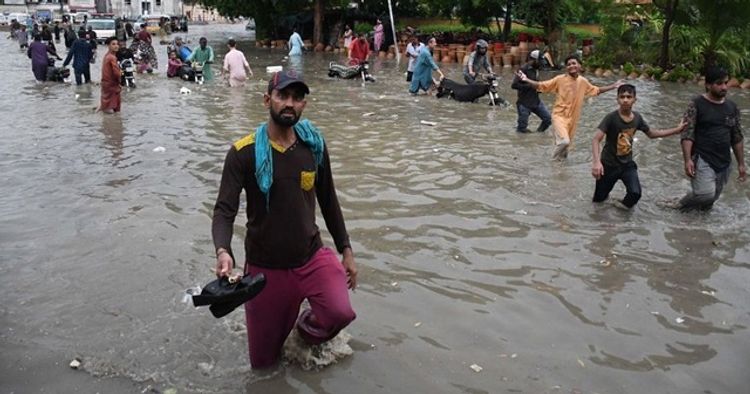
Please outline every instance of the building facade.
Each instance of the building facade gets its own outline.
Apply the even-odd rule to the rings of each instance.
[[[111,12],[118,16],[124,16],[133,19],[143,15],[184,15],[184,5],[182,0],[102,0],[109,3]]]

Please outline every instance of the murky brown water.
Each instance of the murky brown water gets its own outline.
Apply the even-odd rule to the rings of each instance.
[[[0,321],[5,339],[84,356],[86,369],[94,374],[114,374],[184,392],[399,393],[597,392],[602,393],[746,393],[750,360],[750,297],[747,284],[750,279],[750,187],[731,181],[715,209],[707,214],[680,214],[657,207],[656,200],[682,195],[689,186],[683,176],[678,137],[652,141],[640,134],[636,149],[644,195],[634,212],[623,212],[607,204],[591,204],[594,182],[590,175],[590,137],[601,118],[617,104],[611,92],[586,105],[575,149],[565,164],[550,163],[552,136],[515,134],[515,110],[410,96],[394,61],[375,61],[372,69],[379,82],[362,87],[357,82],[329,80],[324,71],[334,55],[306,54],[300,66],[313,90],[305,114],[324,130],[332,155],[337,186],[361,272],[359,288],[352,300],[359,317],[349,328],[354,355],[322,371],[306,372],[292,365],[265,377],[249,371],[242,311],[220,320],[180,303],[182,289],[210,281],[213,262],[210,219],[226,148],[268,116],[261,103],[265,66],[281,64],[283,51],[257,50],[242,42],[257,77],[242,91],[211,84],[199,87],[155,75],[138,78],[138,88],[125,94],[121,116],[103,116],[90,111],[98,102],[98,86],[35,85],[27,59],[10,40],[1,40],[3,94],[0,98],[0,164],[0,284],[3,294]],[[638,108],[653,127],[671,127],[699,86],[638,82]],[[194,42],[204,33],[220,54],[227,36],[243,37],[242,25],[194,27],[188,36]],[[748,126],[750,93],[732,90]],[[458,66],[446,67],[450,78],[461,79]],[[505,70],[503,94],[514,100]],[[238,219],[236,247],[240,251],[243,221]],[[181,85],[193,89],[192,95],[179,95]],[[438,122],[436,127],[420,125],[420,119]],[[612,194],[619,198],[625,190],[618,184]],[[156,50],[166,65],[163,46]]]

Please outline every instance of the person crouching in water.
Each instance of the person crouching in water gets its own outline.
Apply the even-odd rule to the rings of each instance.
[[[478,72],[483,68],[491,75],[492,71],[491,66],[487,57],[488,43],[483,39],[479,39],[476,43],[475,51],[472,51],[469,57],[468,61],[463,70],[463,74],[465,81],[469,84],[475,83]]]
[[[179,71],[183,64],[181,60],[177,56],[177,52],[172,50],[169,54],[167,73],[167,77],[171,78],[177,76]]]

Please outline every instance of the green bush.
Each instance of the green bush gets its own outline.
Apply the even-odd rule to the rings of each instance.
[[[668,81],[675,82],[681,80],[691,80],[696,76],[693,72],[683,66],[680,65],[671,70],[670,71],[666,80]]]
[[[633,72],[636,71],[636,67],[630,62],[626,62],[622,67],[622,69],[625,73],[629,75]]]
[[[354,27],[354,31],[356,34],[360,34],[364,33],[367,34],[373,31],[374,26],[372,24],[364,22],[359,22],[361,23],[357,23]]]
[[[646,75],[654,78],[655,79],[659,80],[664,72],[664,70],[657,66],[653,66],[655,67],[647,67],[645,71],[644,71]]]

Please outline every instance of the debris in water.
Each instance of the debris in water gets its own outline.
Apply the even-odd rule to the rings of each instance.
[[[390,285],[393,287],[397,287],[399,284],[398,282],[394,281],[393,283],[392,281]]]
[[[480,366],[476,364],[473,364],[469,367],[473,370],[478,373],[479,372],[481,372],[483,368]]]
[[[180,94],[191,94],[191,90],[185,87],[181,87],[180,92]]]
[[[420,123],[424,125],[430,126],[434,126],[438,123],[429,121],[421,120]]]
[[[604,266],[605,267],[610,267],[612,265],[611,261],[604,259],[600,261],[600,265]]]
[[[515,211],[515,213],[523,215],[527,215],[528,213],[524,210],[523,209]]]
[[[82,363],[81,364],[81,360],[78,356],[71,361],[69,365],[70,367],[71,368],[76,370],[80,368]]]
[[[153,152],[160,153],[165,152],[166,150],[166,148],[161,146],[159,146],[155,148],[154,147]]]
[[[369,112],[362,114],[363,117],[367,117],[371,116],[375,114],[375,112]]]
[[[705,290],[701,291],[702,294],[707,295],[713,296],[715,295],[715,291],[708,291]]]
[[[685,319],[681,317],[677,317],[675,320],[676,323],[681,324],[685,321]]]
[[[651,315],[655,315],[657,316],[661,314],[657,311],[653,311],[649,313],[653,314]]]
[[[517,356],[517,353],[512,353],[510,357],[513,359],[517,358],[518,354]]]
[[[579,359],[577,359],[577,361],[582,368],[585,368],[585,365],[583,361]]]
[[[414,325],[414,327],[419,327],[423,324],[420,322],[416,322]]]

